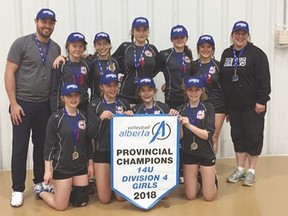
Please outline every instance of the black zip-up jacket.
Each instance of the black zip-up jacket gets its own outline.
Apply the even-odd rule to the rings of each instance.
[[[195,69],[195,65],[193,68],[193,63],[191,59],[186,55],[185,58],[185,69],[184,74],[181,70],[182,66],[180,60],[182,60],[182,53],[177,53],[171,48],[168,49],[160,51],[158,56],[157,57],[157,68],[161,71],[163,72],[165,80],[166,85],[165,96],[165,101],[170,101],[175,102],[181,104],[185,102],[184,81],[185,78],[189,75],[193,75],[196,73]]]
[[[118,114],[120,114],[129,109],[129,103],[125,99],[119,98],[117,102],[117,107],[115,103],[108,104],[109,108],[107,108],[105,103],[103,102],[102,98],[98,98],[93,100],[89,103],[87,111],[88,124],[87,133],[88,131],[88,136],[95,141],[95,150],[102,151],[110,151],[110,120],[106,119],[102,121],[101,122],[100,115],[101,115],[103,111],[108,110],[112,111],[115,115],[117,109]]]
[[[44,160],[53,161],[52,164],[53,169],[61,173],[68,174],[73,174],[78,172],[86,167],[89,159],[93,159],[93,151],[91,142],[88,138],[86,133],[87,125],[87,120],[84,111],[79,110],[78,126],[79,130],[78,140],[76,146],[76,150],[79,154],[78,159],[72,161],[72,155],[75,150],[74,149],[73,133],[68,120],[65,116],[63,109],[61,109],[50,116],[47,126],[46,132],[46,136],[44,152]],[[71,119],[74,125],[76,116],[70,116]]]
[[[205,90],[208,97],[207,101],[211,103],[214,107],[215,109],[218,108],[225,106],[225,100],[223,91],[221,86],[219,77],[220,71],[220,62],[214,59],[211,59],[211,63],[208,63],[202,64],[202,69],[201,71],[200,65],[200,61],[199,59],[195,61],[195,62],[197,70],[197,75],[201,76],[205,82]]]
[[[194,155],[200,157],[207,159],[211,159],[215,158],[214,147],[213,149],[212,138],[215,128],[215,113],[213,105],[207,102],[201,102],[201,106],[196,115],[195,114],[198,108],[191,108],[191,114],[188,110],[190,105],[186,103],[178,107],[179,115],[189,117],[189,115],[196,116],[195,126],[202,129],[206,129],[208,132],[208,139],[206,140],[200,138],[187,128],[188,127],[183,126],[183,136],[182,141],[183,145],[183,149],[186,154]],[[191,150],[191,145],[194,140],[198,144],[198,148],[195,150]]]
[[[116,59],[119,64],[120,68],[120,73],[124,74],[123,81],[122,79],[119,95],[120,96],[128,100],[137,101],[141,102],[140,97],[136,93],[136,85],[135,83],[136,71],[134,59],[134,51],[135,47],[136,47],[136,63],[139,64],[139,58],[142,52],[143,46],[136,46],[132,42],[123,42],[118,48],[112,56]],[[154,77],[158,72],[156,69],[156,57],[158,54],[158,50],[154,45],[150,44],[146,44],[146,48],[143,54],[142,62],[140,60],[139,68],[137,69],[139,78],[146,77]]]

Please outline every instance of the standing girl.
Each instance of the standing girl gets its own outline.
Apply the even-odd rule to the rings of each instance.
[[[89,103],[88,110],[88,126],[87,131],[90,138],[95,140],[94,167],[96,179],[96,184],[99,201],[103,204],[106,204],[110,202],[112,194],[110,180],[110,125],[110,121],[114,114],[122,114],[129,109],[129,103],[124,99],[116,97],[119,91],[118,78],[117,74],[109,71],[101,75],[100,88],[103,93],[101,97],[93,100]],[[123,198],[116,194],[116,200],[123,201]]]
[[[214,107],[209,103],[205,102],[201,102],[201,97],[204,91],[204,84],[201,78],[197,76],[193,76],[186,79],[185,84],[185,92],[188,98],[188,102],[179,107],[179,120],[181,124],[180,131],[180,137],[182,138],[183,158],[184,187],[186,196],[188,200],[192,200],[196,198],[201,186],[203,196],[206,201],[212,201],[216,197],[217,187],[217,181],[215,181],[215,162],[216,160],[212,142],[212,136],[214,132],[215,124],[215,116]],[[199,168],[202,176],[202,185],[198,185],[197,181]]]
[[[165,97],[165,103],[169,105],[170,108],[177,109],[177,107],[185,102],[184,83],[185,78],[188,75],[192,75],[196,72],[193,61],[192,53],[186,44],[188,39],[188,34],[187,30],[184,26],[180,25],[175,25],[171,30],[170,37],[173,47],[159,52],[159,56],[157,59],[157,68],[164,73],[165,83],[162,87],[162,91],[164,91]]]
[[[44,180],[45,184],[51,184],[53,178],[54,190],[55,194],[48,192],[44,184],[37,189],[36,193],[50,206],[58,210],[64,210],[68,207],[69,198],[73,205],[78,206],[85,206],[89,200],[88,193],[88,177],[93,176],[93,156],[91,143],[86,136],[86,127],[87,121],[83,111],[76,109],[80,102],[80,96],[81,90],[75,83],[67,83],[62,87],[61,98],[64,104],[64,108],[52,114],[48,122],[46,134],[45,150],[44,151],[45,169]]]
[[[72,32],[68,37],[66,43],[66,48],[68,55],[66,58],[66,65],[62,64],[56,69],[52,73],[53,77],[51,87],[51,108],[53,112],[58,110],[62,108],[61,103],[60,95],[61,89],[66,83],[74,83],[79,86],[80,90],[80,102],[78,108],[86,112],[88,104],[89,95],[88,94],[88,89],[90,85],[89,82],[89,76],[90,72],[88,63],[81,58],[83,54],[86,49],[87,42],[85,40],[85,36],[78,32]]]
[[[95,53],[94,55],[89,55],[86,59],[92,63],[90,63],[91,67],[91,100],[97,98],[101,97],[100,84],[101,76],[109,70],[115,73],[119,73],[119,67],[118,63],[111,55],[111,47],[112,49],[110,37],[107,33],[103,32],[100,32],[95,35],[93,43],[94,43]]]
[[[173,47],[166,50],[160,51],[157,60],[157,68],[164,73],[165,83],[164,85],[163,83],[162,90],[164,93],[165,98],[165,102],[170,108],[175,109],[186,101],[184,89],[184,81],[188,75],[192,75],[196,73],[191,50],[190,50],[186,44],[188,39],[188,32],[186,28],[182,25],[176,25],[171,29],[170,38],[171,42],[173,43]],[[180,148],[180,177],[179,182],[183,183],[184,180],[183,175],[182,150]]]
[[[149,30],[149,24],[148,20],[144,17],[138,17],[134,19],[132,24],[131,35],[131,42],[125,42],[120,45],[113,55],[117,60],[120,66],[120,73],[125,74],[121,83],[121,88],[119,93],[119,97],[127,99],[131,105],[131,107],[136,104],[141,103],[141,99],[136,94],[136,89],[137,83],[141,77],[154,77],[158,72],[155,67],[156,63],[156,58],[158,51],[154,45],[150,44],[148,40]]]
[[[195,61],[197,68],[197,74],[202,77],[205,87],[205,92],[207,95],[207,101],[211,103],[214,107],[215,111],[215,130],[212,138],[213,142],[213,146],[216,154],[218,150],[218,141],[220,133],[226,114],[226,110],[224,94],[221,87],[220,82],[219,76],[220,72],[219,68],[220,66],[220,62],[214,59],[215,43],[213,37],[209,35],[203,35],[199,37],[197,44],[197,50],[199,57],[199,59]]]

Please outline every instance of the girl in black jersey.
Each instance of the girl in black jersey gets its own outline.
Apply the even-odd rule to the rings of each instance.
[[[53,178],[54,190],[55,194],[47,192],[44,185],[37,192],[38,196],[42,198],[48,205],[58,210],[64,210],[67,208],[69,200],[76,206],[85,206],[89,200],[88,193],[88,178],[94,175],[93,165],[93,155],[91,143],[86,136],[86,129],[87,121],[83,111],[76,109],[80,102],[80,96],[81,90],[75,83],[67,83],[62,87],[61,98],[64,103],[64,108],[52,114],[47,124],[45,148],[44,153],[45,167],[44,182],[47,184],[51,184]]]
[[[215,124],[215,114],[213,105],[207,102],[201,101],[201,97],[204,91],[204,84],[202,80],[199,76],[193,76],[187,78],[185,81],[185,92],[188,98],[188,102],[180,106],[178,110],[180,115],[179,120],[181,124],[180,131],[180,136],[182,140],[184,154],[183,155],[183,161],[184,185],[185,193],[188,200],[192,200],[196,198],[201,186],[202,186],[202,193],[206,201],[212,201],[216,197],[217,187],[215,183],[215,155],[212,142],[212,136],[214,132]],[[198,185],[197,181],[199,166],[202,178],[202,185]]]
[[[173,43],[173,47],[165,50],[160,51],[157,60],[157,68],[164,73],[165,82],[161,89],[164,93],[165,97],[165,103],[171,108],[175,109],[186,101],[184,89],[184,80],[188,75],[192,75],[196,73],[191,50],[190,50],[186,44],[188,39],[188,32],[186,28],[182,25],[176,25],[171,29],[170,38],[171,42]],[[183,184],[182,159],[182,149],[180,152],[180,177],[179,182]]]
[[[127,114],[132,113],[126,111],[129,109],[129,103],[125,99],[119,98],[117,96],[119,88],[118,82],[118,78],[117,74],[110,71],[108,71],[101,76],[100,88],[102,92],[102,97],[93,100],[89,103],[88,110],[88,129],[87,127],[88,136],[95,141],[94,166],[96,181],[97,192],[99,201],[103,204],[106,204],[110,202],[112,194],[110,180],[110,121],[114,114]],[[118,201],[123,201],[123,198],[116,194],[115,194]]]
[[[159,56],[157,58],[157,69],[163,72],[165,80],[165,84],[161,88],[165,95],[165,103],[169,105],[170,108],[176,109],[177,107],[185,102],[184,81],[186,76],[195,74],[195,67],[193,61],[192,53],[186,44],[188,39],[188,31],[184,26],[180,25],[175,25],[171,30],[170,37],[173,47],[159,52]]]
[[[100,86],[100,82],[101,76],[109,70],[115,73],[119,73],[119,66],[117,61],[113,58],[112,57],[110,52],[112,47],[111,45],[111,41],[110,37],[107,33],[103,32],[100,32],[95,35],[93,43],[94,43],[95,52],[94,55],[89,55],[86,59],[90,61],[91,69],[91,100],[97,98],[101,96]]]
[[[68,54],[65,60],[66,64],[62,64],[56,69],[52,73],[51,96],[51,108],[53,112],[58,110],[62,108],[60,96],[61,89],[65,84],[70,82],[74,83],[79,86],[80,90],[81,90],[80,94],[81,98],[78,108],[86,112],[89,98],[88,91],[89,85],[90,87],[89,78],[90,73],[89,64],[81,57],[86,49],[87,42],[85,40],[85,36],[78,32],[72,32],[68,37],[66,43],[66,47]]]
[[[137,92],[142,100],[142,103],[137,105],[132,108],[133,113],[136,114],[165,114],[176,115],[179,113],[174,109],[170,109],[168,105],[164,103],[157,101],[154,100],[154,97],[157,91],[155,83],[153,79],[151,78],[145,77],[147,78],[141,78],[138,83],[137,86]]]
[[[146,17],[138,17],[134,19],[132,24],[131,35],[131,42],[125,42],[120,45],[113,55],[117,60],[120,66],[120,73],[124,74],[121,84],[121,88],[119,94],[120,97],[128,100],[131,105],[131,107],[136,104],[141,103],[141,99],[139,97],[136,93],[136,89],[137,83],[141,77],[154,77],[158,72],[155,66],[156,64],[156,58],[158,51],[154,45],[150,44],[148,40],[149,28],[149,23]]]
[[[216,154],[218,150],[218,141],[220,133],[226,114],[226,110],[224,94],[221,87],[220,82],[219,76],[220,72],[219,68],[220,66],[220,62],[214,59],[215,45],[214,38],[210,35],[201,35],[198,40],[197,45],[197,50],[199,57],[195,62],[197,70],[197,75],[201,76],[205,85],[205,92],[207,95],[207,101],[213,105],[215,109],[215,130],[212,138],[213,140],[213,146]]]

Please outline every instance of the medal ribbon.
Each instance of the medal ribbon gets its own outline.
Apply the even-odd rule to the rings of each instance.
[[[192,109],[189,102],[188,107],[188,113],[189,121],[191,124],[195,126],[196,125],[196,121],[198,110],[199,112],[201,105],[201,104],[200,100],[197,106],[196,110],[192,116]]]
[[[50,39],[47,45],[47,47],[46,51],[45,56],[44,56],[42,48],[39,40],[37,36],[35,35],[34,39],[35,39],[37,45],[39,50],[42,63],[43,66],[45,66],[47,57],[49,52],[50,46]]]
[[[238,63],[239,60],[243,53],[245,49],[245,47],[242,48],[239,52],[238,58],[236,54],[236,50],[233,46],[233,56],[234,60],[233,58],[234,62],[234,66],[233,64],[235,73],[237,71]]]
[[[99,59],[97,58],[96,60],[98,64],[100,72],[101,77],[104,73],[104,71],[101,63]],[[106,68],[105,72],[107,72],[109,68],[109,63],[107,60],[106,64]]]
[[[175,49],[173,47],[173,50],[175,54],[177,60],[180,65],[181,65],[180,68],[181,77],[184,78],[186,71],[185,58],[185,54],[183,51],[181,54],[177,53]],[[181,56],[181,55],[182,55],[182,59]]]
[[[150,114],[154,114],[155,111],[155,107],[153,102],[153,106],[152,106]],[[143,107],[145,114],[149,114],[147,110],[147,109],[143,103]]]
[[[206,84],[208,80],[209,76],[210,67],[211,67],[213,63],[211,59],[206,69],[206,71],[203,70],[203,66],[200,59],[198,61],[200,70],[201,72],[203,82]]]
[[[80,86],[81,86],[80,80],[81,72],[81,65],[79,66],[75,66],[78,67],[78,73],[75,69],[75,67],[73,67],[72,63],[69,57],[68,58],[68,62],[73,73],[73,76],[75,80],[77,85]]]
[[[109,106],[109,105],[104,97],[103,95],[102,100],[108,110],[110,111],[115,114],[116,112],[117,114],[118,104],[118,99],[116,98],[115,102],[115,106],[114,113],[112,109],[111,110],[111,106]]]
[[[70,128],[71,128],[73,137],[74,149],[76,149],[77,142],[79,138],[79,129],[78,124],[79,114],[77,109],[75,120],[75,124],[73,124],[73,123],[70,116],[69,115],[66,109],[64,107],[64,112],[65,116],[68,121]]]
[[[136,69],[136,73],[140,65],[141,60],[143,57],[144,53],[146,49],[146,43],[143,47],[141,53],[137,62],[137,59],[136,46],[137,45],[133,44],[134,50],[134,65]],[[138,74],[135,75],[138,77]]]

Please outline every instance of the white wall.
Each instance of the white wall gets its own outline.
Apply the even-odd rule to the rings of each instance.
[[[239,20],[246,20],[250,25],[251,41],[264,50],[269,57],[272,80],[272,87],[271,100],[268,105],[268,110],[266,118],[265,139],[263,155],[288,154],[288,147],[287,143],[288,137],[286,122],[288,122],[288,115],[285,109],[288,104],[287,96],[284,96],[288,78],[287,68],[288,64],[288,49],[276,49],[274,41],[275,24],[283,24],[288,21],[284,19],[284,0],[200,0],[79,0],[6,0],[0,9],[1,16],[0,27],[1,31],[0,50],[0,71],[1,75],[0,94],[1,101],[0,106],[0,169],[10,169],[11,147],[11,125],[8,113],[9,104],[4,85],[4,72],[7,53],[13,41],[20,36],[35,32],[34,18],[39,10],[43,7],[48,7],[55,11],[57,16],[57,23],[52,38],[61,46],[63,55],[65,52],[64,46],[67,35],[73,31],[80,31],[85,35],[88,41],[88,53],[94,53],[92,42],[96,32],[105,31],[109,33],[112,39],[113,50],[117,49],[121,42],[130,40],[130,31],[132,20],[138,16],[146,16],[150,22],[150,42],[160,50],[171,47],[169,37],[171,27],[177,24],[182,24],[187,27],[189,34],[188,44],[193,51],[194,57],[197,58],[196,47],[196,42],[199,36],[206,33],[213,35],[216,43],[216,58],[220,59],[223,49],[230,45],[230,35],[233,24]],[[220,140],[219,157],[227,157],[234,156],[229,125],[225,123]],[[157,75],[156,85],[160,85],[164,82],[162,75]],[[27,166],[31,168],[31,148]],[[163,96],[159,92],[156,99],[163,100]]]

